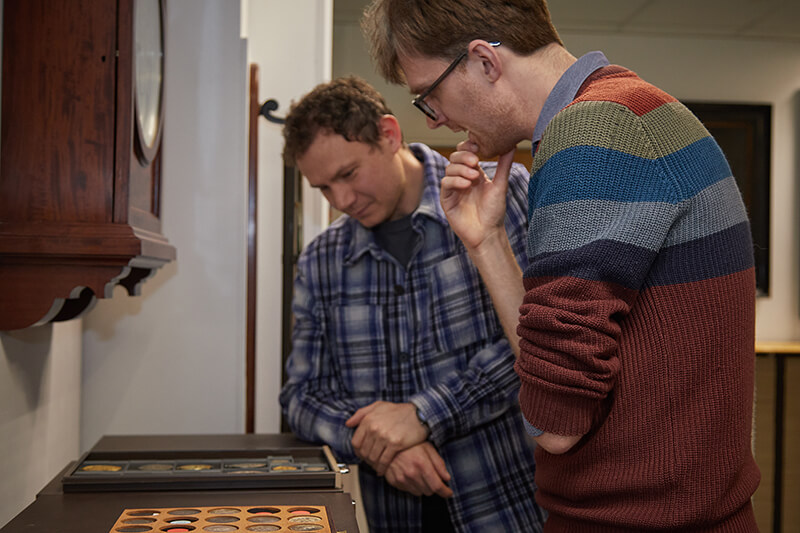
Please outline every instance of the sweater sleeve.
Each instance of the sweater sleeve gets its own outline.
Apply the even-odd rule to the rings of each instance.
[[[583,101],[564,108],[550,123],[535,156],[529,198],[528,266],[524,272],[525,297],[520,308],[519,332],[521,353],[515,367],[521,379],[520,403],[526,420],[538,429],[560,435],[581,435],[589,432],[602,414],[603,402],[611,395],[621,366],[618,349],[623,322],[644,286],[654,261],[680,211],[680,196],[667,174],[667,160],[656,150],[641,114],[618,102]]]

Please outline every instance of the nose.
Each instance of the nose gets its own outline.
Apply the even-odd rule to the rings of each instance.
[[[435,129],[439,127],[440,125],[440,117],[439,119],[438,115],[436,120],[434,120],[429,117],[426,118],[427,125],[429,129]]]
[[[436,115],[435,119],[431,118],[426,112],[425,117],[425,121],[430,129],[434,130],[440,126],[445,123],[446,118],[442,112],[435,108],[434,112]]]
[[[345,212],[355,203],[356,196],[349,186],[342,185],[332,187],[333,203],[334,207],[339,210]]]
[[[436,129],[442,125],[446,122],[446,118],[442,112],[436,109],[437,118],[435,120],[426,115],[426,119],[427,125],[429,129]]]

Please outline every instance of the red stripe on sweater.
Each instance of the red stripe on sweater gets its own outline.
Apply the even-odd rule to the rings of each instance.
[[[605,101],[614,102],[627,107],[639,117],[664,104],[677,101],[674,97],[637,77],[632,71],[616,65],[609,66],[599,69],[589,76],[582,85],[578,92],[578,96],[570,105],[581,102],[594,101]]]

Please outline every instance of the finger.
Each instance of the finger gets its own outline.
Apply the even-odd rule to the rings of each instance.
[[[441,185],[443,192],[447,192],[449,190],[466,190],[471,187],[473,182],[462,177],[458,176],[445,176],[442,180]]]
[[[460,164],[452,163],[445,168],[445,176],[460,177],[470,181],[471,184],[473,181],[482,179],[484,175],[481,169],[475,168]]]
[[[397,453],[397,449],[390,447],[386,447],[382,452],[377,461],[376,460],[378,467],[376,471],[379,475],[383,475],[386,471]]]
[[[466,151],[474,153],[478,153],[477,152],[479,148],[478,144],[468,139],[458,143],[456,147],[456,151]]]
[[[437,451],[432,447],[426,447],[426,452],[429,457],[434,468],[437,474],[440,478],[446,482],[450,481],[451,477],[449,472],[443,459]]]
[[[371,449],[367,452],[370,461],[375,465],[374,467],[376,471],[379,475],[383,475],[385,473],[388,463],[382,462],[381,459],[385,450],[385,446],[376,444],[371,447]]]
[[[448,498],[452,497],[454,493],[453,492],[448,486],[443,483],[442,483],[440,487],[439,487],[434,491],[435,493],[443,498]]]
[[[457,163],[464,164],[471,167],[476,167],[479,161],[479,157],[475,152],[463,150],[459,150],[451,153],[448,159],[451,163]]]
[[[436,494],[447,499],[453,495],[453,491],[445,484],[451,480],[450,474],[443,459],[433,446],[425,446],[424,449],[430,461],[432,468],[429,473],[426,473],[428,479],[428,483]]]
[[[515,154],[515,150],[512,150],[498,157],[498,162],[493,180],[493,183],[497,183],[498,185],[507,186],[509,175]]]
[[[394,474],[393,470],[390,469],[386,475],[386,479],[392,486],[415,496],[422,496],[423,492],[415,482],[411,479],[404,478],[402,479],[395,475]]]
[[[428,463],[421,467],[420,472],[421,476],[421,480],[419,481],[421,490],[427,495],[437,494],[443,497],[449,497],[453,495],[452,490],[448,487],[429,461]]]
[[[354,427],[361,423],[364,417],[370,413],[375,408],[376,404],[373,403],[359,409],[344,423],[348,427]]]
[[[366,430],[363,426],[359,425],[356,429],[352,438],[351,443],[354,449],[359,457],[365,458],[366,438]]]

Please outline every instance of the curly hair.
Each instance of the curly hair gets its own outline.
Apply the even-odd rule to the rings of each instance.
[[[452,60],[465,50],[470,41],[477,39],[499,41],[519,55],[530,55],[540,48],[554,42],[563,44],[551,20],[546,0],[373,0],[365,10],[360,24],[372,58],[379,73],[390,83],[405,84],[405,77],[399,65],[399,54],[415,55]]]
[[[291,165],[308,150],[320,131],[324,131],[339,134],[349,141],[358,141],[378,148],[381,135],[379,122],[382,116],[392,113],[381,94],[363,79],[356,76],[348,76],[318,85],[298,102],[292,104],[283,127],[284,144],[283,157],[285,162]]]

